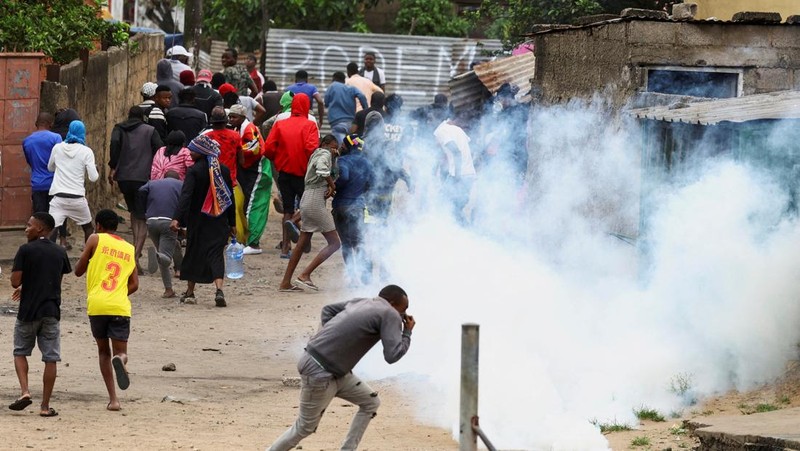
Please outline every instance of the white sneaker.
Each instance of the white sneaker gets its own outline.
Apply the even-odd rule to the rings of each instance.
[[[246,255],[251,255],[260,254],[263,252],[261,248],[255,248],[248,246],[246,246],[243,250],[243,254]]]

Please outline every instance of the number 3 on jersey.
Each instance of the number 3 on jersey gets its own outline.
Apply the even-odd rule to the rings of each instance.
[[[106,266],[106,271],[108,271],[108,277],[102,281],[101,286],[104,290],[109,291],[113,291],[117,288],[119,280],[119,276],[121,272],[121,267],[118,263],[114,262],[109,262]]]

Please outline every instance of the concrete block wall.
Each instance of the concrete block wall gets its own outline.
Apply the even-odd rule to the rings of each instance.
[[[87,128],[87,144],[94,152],[100,179],[95,183],[87,183],[87,198],[94,213],[97,209],[113,207],[121,198],[117,187],[107,183],[110,135],[114,125],[125,119],[129,108],[140,103],[142,99],[140,93],[141,86],[148,81],[155,81],[156,65],[163,54],[163,35],[138,35],[134,38],[135,43],[130,49],[113,47],[107,51],[99,52],[90,56],[87,63],[76,61],[61,67],[59,83],[48,86],[42,90],[42,104],[53,110],[68,107],[77,110]]]
[[[576,97],[589,98],[598,92],[610,92],[614,105],[621,106],[643,89],[647,66],[672,66],[742,68],[744,73],[743,82],[743,94],[752,94],[799,88],[800,84],[800,26],[743,24],[722,24],[710,22],[664,22],[639,20],[613,23],[541,34],[534,37],[537,66],[532,85],[541,91],[543,103],[561,102]]]

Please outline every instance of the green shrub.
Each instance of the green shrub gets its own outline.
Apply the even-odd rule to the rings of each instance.
[[[81,50],[94,48],[97,40],[112,45],[119,45],[128,41],[128,24],[106,22],[100,16],[100,2],[96,0],[88,4],[82,0],[61,0],[48,2],[32,0],[0,0],[0,50],[8,52],[32,52],[39,51],[52,58],[56,63],[65,64],[79,57]]]

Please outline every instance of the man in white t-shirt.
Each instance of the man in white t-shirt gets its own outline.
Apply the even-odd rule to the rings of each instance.
[[[375,67],[376,56],[374,52],[367,52],[364,56],[364,67],[359,71],[359,75],[371,81],[383,90],[385,90],[386,79],[384,70],[376,66]]]
[[[438,144],[443,151],[445,159],[443,163],[444,181],[444,193],[452,203],[453,214],[460,223],[464,224],[468,222],[463,210],[469,201],[473,183],[476,175],[469,143],[471,138],[452,120],[446,119],[434,130],[434,136]]]

